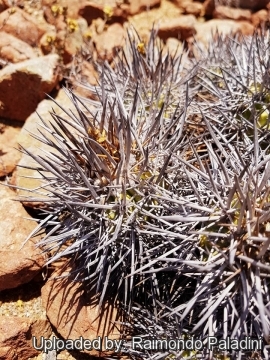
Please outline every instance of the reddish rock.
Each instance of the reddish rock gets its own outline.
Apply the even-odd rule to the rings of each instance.
[[[21,153],[16,149],[18,147],[17,138],[21,128],[18,124],[14,124],[14,121],[0,120],[0,177],[6,176],[12,172],[15,168],[21,157]]]
[[[203,15],[208,16],[208,17],[212,16],[213,13],[215,9],[215,0],[205,0],[203,4],[202,16]]]
[[[80,96],[92,99],[95,99],[95,97],[87,88],[87,84],[93,85],[97,85],[98,81],[98,74],[92,63],[90,63],[85,60],[79,60],[78,56],[74,59],[74,64],[73,62],[72,66],[76,67],[76,71],[72,72],[70,77],[69,78],[73,91]]]
[[[27,43],[32,46],[36,46],[38,43],[42,35],[45,33],[46,29],[35,20],[35,18],[30,15],[17,7],[15,8],[7,9],[0,14],[0,25],[1,31],[5,31],[5,32],[10,34]]]
[[[159,28],[158,35],[161,39],[165,40],[169,38],[169,37],[173,37],[177,38],[182,41],[194,35],[195,35],[196,31],[195,29],[196,19],[193,15],[183,15],[176,18],[168,20],[165,22],[161,23]]]
[[[201,41],[206,45],[213,38],[213,34],[217,33],[225,35],[232,35],[237,33],[241,33],[245,35],[253,35],[254,28],[249,22],[241,21],[237,22],[232,20],[217,19],[213,19],[203,23],[198,22],[195,26],[197,33],[195,37],[197,41]]]
[[[218,3],[219,5],[223,5],[240,8],[245,9],[249,9],[255,11],[255,10],[259,10],[265,8],[269,4],[269,0],[237,0],[237,2],[234,0],[219,0]]]
[[[56,8],[54,9],[59,9],[57,15],[54,11],[53,12],[54,8],[53,6],[45,6],[43,7],[44,17],[47,23],[53,26],[58,31],[65,30],[66,28],[66,20],[65,22],[66,16],[66,8],[61,7],[57,7],[55,4]]]
[[[32,321],[27,318],[23,318],[12,316],[0,316],[0,360],[19,360],[28,359],[32,357],[37,356],[40,352],[33,347],[32,342],[32,336],[40,337],[41,336],[48,338],[51,332],[49,323],[45,320]]]
[[[161,0],[132,0],[130,2],[129,9],[128,11],[129,15],[134,15],[140,13],[140,12],[148,10],[152,8],[159,7],[161,3]]]
[[[175,38],[168,38],[166,42],[166,46],[165,48],[171,55],[172,56],[181,56],[183,53],[183,45],[180,41]]]
[[[56,85],[58,80],[57,67],[59,57],[55,54],[29,60],[16,64],[9,65],[0,71],[0,116],[11,119],[23,121],[35,110],[38,104]]]
[[[254,34],[255,29],[253,25],[249,22],[245,21],[239,21],[238,23],[239,27],[238,31],[236,31],[244,35],[249,36]]]
[[[64,262],[60,262],[59,266],[59,270],[52,274],[51,279],[42,287],[42,300],[43,304],[46,309],[47,316],[52,325],[56,328],[58,333],[65,339],[78,339],[82,337],[91,341],[98,338],[99,335],[102,339],[106,336],[112,340],[119,339],[120,335],[119,330],[113,323],[118,320],[117,309],[107,303],[100,313],[96,302],[88,304],[90,296],[86,296],[83,291],[78,282],[74,282],[69,278],[65,277],[61,279],[54,279],[55,276],[67,274],[71,269],[67,269]],[[99,356],[104,356],[107,354],[103,346],[101,351],[95,350],[84,350],[84,352]]]
[[[1,12],[8,8],[8,7],[5,0],[0,0],[0,12]]]
[[[238,21],[250,21],[251,19],[251,12],[250,10],[242,9],[238,9],[226,6],[217,6],[214,11],[213,13],[213,17],[217,19],[230,19]]]
[[[161,3],[161,0],[132,0],[127,2],[123,1],[109,0],[103,0],[98,2],[92,1],[84,1],[80,2],[79,14],[86,19],[89,25],[91,24],[93,20],[99,18],[106,19],[107,23],[110,24],[117,22],[122,23],[126,21],[129,16],[135,15],[152,8],[159,7]]]
[[[77,19],[78,20],[68,22],[68,30],[63,40],[64,40],[64,44],[63,49],[62,56],[64,64],[70,63],[71,62],[73,57],[84,45],[84,41],[83,34],[86,32],[87,28],[87,23],[85,19],[81,18]],[[70,30],[72,29],[72,25],[74,25],[74,30]]]
[[[39,125],[41,122],[39,116],[42,118],[45,123],[49,126],[49,122],[56,126],[55,122],[50,113],[53,109],[55,113],[64,118],[68,117],[67,116],[62,109],[51,100],[43,100],[38,105],[36,112],[33,112],[26,120],[18,137],[18,143],[34,155],[44,155],[44,151],[53,152],[52,148],[34,138],[30,133],[35,135],[40,136],[39,129],[40,129]],[[37,164],[35,163],[33,159],[26,154],[23,154],[17,168],[13,175],[12,182],[21,188],[16,191],[18,196],[26,198],[23,204],[26,206],[33,207],[44,206],[44,202],[42,200],[38,202],[33,202],[28,199],[29,196],[42,198],[42,199],[46,198],[47,190],[42,188],[45,182],[42,179],[38,171],[34,169]],[[69,99],[64,90],[61,89],[55,99],[64,109],[72,110],[75,114],[76,112],[75,107]],[[39,189],[39,192],[43,193],[44,195],[33,193],[33,189]],[[25,168],[30,165],[34,168],[32,169]],[[46,136],[51,137],[46,132]]]
[[[258,27],[265,23],[270,22],[270,12],[265,9],[262,9],[257,12],[253,13],[251,17],[252,24],[256,27]]]
[[[94,19],[101,18],[107,18],[107,23],[113,23],[117,22],[122,23],[126,21],[129,14],[128,9],[128,5],[123,3],[117,5],[117,4],[114,0],[109,2],[109,1],[102,3],[96,3],[93,1],[82,1],[80,4],[79,15],[87,20],[88,25],[90,25]]]
[[[93,39],[94,42],[96,47],[97,52],[100,58],[105,59],[109,61],[111,61],[116,53],[117,49],[118,49],[124,45],[125,36],[126,34],[124,29],[120,24],[116,23],[108,27],[107,31],[104,32],[100,34],[95,35]]]
[[[41,38],[39,44],[41,50],[44,55],[48,55],[49,53],[53,53],[57,52],[56,48],[57,38],[57,34],[61,33],[59,32],[57,33],[56,31],[52,31],[50,32],[46,32]]]
[[[25,240],[28,236],[36,227],[38,223],[24,218],[29,216],[20,202],[14,200],[16,197],[16,193],[1,184],[0,185],[0,254],[0,291],[6,289],[14,288],[22,284],[29,282],[41,269],[45,262],[45,258],[35,246],[33,242],[39,240],[39,238],[31,239],[22,247]]]
[[[0,58],[8,62],[15,63],[37,57],[38,54],[36,53],[30,45],[23,41],[3,31],[0,31]]]
[[[193,16],[198,17],[202,15],[203,11],[203,4],[195,1],[196,2],[193,2],[187,3],[185,7],[184,6],[184,11],[186,14],[195,15]]]
[[[176,5],[181,9],[183,13],[196,16],[196,17],[200,16],[203,9],[203,5],[201,2],[189,0],[174,0],[175,5]]]

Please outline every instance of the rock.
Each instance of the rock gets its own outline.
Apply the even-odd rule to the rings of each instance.
[[[57,3],[58,8],[58,12],[62,12],[64,8],[67,16],[68,17],[74,19],[78,18],[79,14],[86,18],[89,24],[91,23],[93,19],[102,18],[106,17],[106,10],[104,14],[104,10],[108,9],[108,13],[112,14],[108,20],[109,23],[115,22],[122,22],[127,20],[127,16],[134,15],[146,10],[156,7],[160,6],[161,0],[148,0],[126,1],[109,0],[91,1],[83,1],[77,2],[73,0],[58,0]],[[56,5],[54,0],[42,0],[42,4],[47,14],[52,11],[53,5]],[[50,24],[54,22],[50,14],[47,20]],[[54,18],[57,17],[55,13]]]
[[[175,38],[168,38],[166,42],[166,48],[171,55],[172,56],[179,56],[183,55],[183,45],[180,41]]]
[[[93,1],[84,1],[80,2],[79,15],[87,20],[88,25],[90,25],[94,19],[101,18],[103,19],[106,18],[108,24],[115,23],[115,22],[122,23],[126,21],[129,14],[128,11],[129,6],[124,3],[118,3],[113,0],[102,3],[97,3]]]
[[[0,58],[8,62],[15,63],[23,61],[37,57],[38,53],[36,53],[30,45],[23,41],[18,39],[12,35],[9,34],[3,31],[0,31]]]
[[[161,3],[161,0],[137,0],[135,1],[130,1],[130,4],[128,12],[130,16],[137,14],[142,13],[140,12],[146,11],[153,8],[159,7]]]
[[[40,47],[43,53],[43,54],[56,53],[60,56],[64,64],[70,63],[74,55],[85,45],[84,40],[84,34],[87,30],[87,24],[86,20],[82,18],[75,19],[68,19],[63,28],[52,31],[44,34],[40,41]]]
[[[41,0],[41,2],[44,12],[44,18],[45,16],[47,22],[51,24],[55,24],[55,22],[58,22],[59,17],[62,21],[63,20],[63,16],[61,15],[64,15],[69,18],[73,19],[77,19],[79,17],[79,13],[81,4],[81,1],[67,0],[57,0],[57,2],[54,0]]]
[[[36,46],[38,43],[42,35],[45,33],[46,29],[41,25],[30,15],[24,11],[17,7],[16,7],[5,10],[0,15],[0,26],[1,30],[12,35],[25,42],[32,46]]]
[[[239,28],[237,32],[242,34],[246,36],[250,36],[254,34],[255,29],[253,25],[249,22],[245,21],[239,21],[238,24]]]
[[[242,21],[250,21],[251,19],[251,12],[250,10],[242,9],[238,8],[240,9],[233,8],[226,6],[217,6],[214,11],[213,13],[213,17],[217,19],[230,19],[238,21],[244,20]]]
[[[49,323],[45,320],[39,320],[34,322],[27,318],[22,318],[15,316],[0,316],[0,360],[27,359],[35,356],[41,353],[33,347],[32,342],[32,336],[40,337],[41,336],[48,338],[51,332]]]
[[[6,9],[7,9],[8,6],[7,5],[5,0],[0,0],[0,14],[2,12]]]
[[[219,0],[218,3],[220,5],[225,5],[227,6],[253,10],[253,11],[258,10],[265,8],[269,2],[269,0],[237,0],[237,2],[234,0]]]
[[[39,44],[41,50],[44,55],[48,55],[50,53],[57,52],[56,45],[58,43],[57,36],[60,33],[55,31],[49,31],[51,32],[46,32],[41,38]]]
[[[79,20],[69,20],[68,23],[68,31],[64,39],[64,44],[62,56],[64,64],[70,63],[71,62],[73,57],[84,45],[84,40],[83,35],[87,29],[87,23],[85,19],[81,18],[77,19]],[[72,29],[72,25],[74,25],[74,30],[70,30]]]
[[[20,134],[21,127],[13,122],[1,119],[0,120],[0,177],[6,176],[12,172],[15,168],[17,164],[21,157],[21,153],[16,149],[18,146],[17,139],[19,132]]]
[[[196,1],[194,2],[187,3],[185,7],[184,8],[184,12],[187,14],[194,15],[196,17],[200,17],[203,12],[203,4]]]
[[[213,34],[217,33],[225,35],[233,35],[239,33],[246,35],[252,35],[254,31],[254,27],[248,22],[242,21],[237,22],[233,20],[216,19],[212,19],[204,23],[196,23],[195,28],[197,33],[195,39],[202,42],[206,45],[213,38]]]
[[[252,13],[251,20],[252,24],[256,27],[258,27],[262,24],[264,24],[268,22],[270,22],[270,12],[265,9],[263,9],[256,12],[253,15]]]
[[[215,0],[205,0],[203,4],[202,15],[204,15],[208,17],[211,17],[215,9]]]
[[[121,25],[117,23],[114,24],[109,26],[107,30],[100,34],[95,35],[93,38],[97,52],[100,58],[105,59],[109,61],[111,61],[115,55],[117,50],[118,49],[124,45],[124,42],[126,33],[122,25]]]
[[[59,56],[55,54],[41,57],[25,61],[14,65],[14,64],[9,65],[0,71],[0,117],[23,121],[35,110],[39,102],[45,97],[45,93],[49,93],[56,85],[58,80],[57,67]]]
[[[29,282],[41,269],[45,262],[45,258],[35,246],[35,241],[39,240],[39,237],[30,240],[22,247],[25,240],[36,227],[38,223],[23,218],[29,216],[20,202],[13,200],[16,198],[16,194],[10,189],[0,184],[0,260],[0,291],[6,289],[14,288],[22,284]]]
[[[173,37],[177,38],[182,41],[194,35],[196,32],[195,28],[196,20],[195,16],[191,15],[183,15],[173,19],[167,20],[165,22],[161,22],[158,33],[158,35],[161,39],[165,40],[169,38],[169,37]]]
[[[29,134],[40,135],[38,129],[41,122],[39,116],[40,116],[47,125],[50,122],[55,125],[56,125],[50,113],[53,109],[55,113],[65,118],[66,116],[63,110],[59,107],[51,100],[42,100],[39,104],[35,112],[28,117],[18,137],[18,143],[30,152],[36,155],[44,155],[44,150],[52,151],[52,148],[42,143]],[[44,183],[39,173],[33,169],[23,168],[26,166],[37,166],[33,159],[26,154],[23,154],[17,168],[13,175],[12,181],[14,185],[18,186],[25,189],[17,189],[17,195],[21,197],[27,197],[32,196],[47,199],[46,195],[47,191],[40,188]],[[65,90],[60,90],[55,100],[65,109],[71,109],[76,112],[75,108],[72,104],[64,91]],[[44,201],[33,202],[27,199],[22,203],[26,206],[33,207],[44,206]],[[45,193],[44,195],[38,195],[32,192],[32,190],[38,188],[41,193]]]
[[[42,302],[46,309],[47,316],[52,325],[56,328],[58,333],[65,339],[77,339],[81,338],[92,340],[97,339],[99,335],[102,339],[106,336],[112,340],[119,339],[120,337],[119,329],[112,323],[118,319],[117,309],[107,302],[100,314],[96,303],[89,304],[90,296],[86,296],[82,288],[78,282],[73,282],[70,278],[66,277],[59,279],[53,279],[57,276],[67,274],[71,269],[67,268],[64,260],[58,264],[58,269],[53,273],[51,278],[43,287],[41,292],[42,296]],[[103,356],[108,355],[108,349],[106,352],[103,346],[101,351],[95,350],[85,350],[83,351],[95,356]]]
[[[197,1],[187,0],[174,0],[174,2],[182,11],[185,14],[193,15],[197,17],[200,16],[203,9],[203,4]]]
[[[92,63],[87,61],[83,59],[81,59],[77,55],[72,66],[76,67],[77,71],[72,71],[70,76],[69,78],[70,84],[71,82],[72,89],[76,94],[86,98],[95,99],[95,96],[87,89],[80,85],[85,85],[87,88],[87,85],[97,85],[98,83],[98,74]]]

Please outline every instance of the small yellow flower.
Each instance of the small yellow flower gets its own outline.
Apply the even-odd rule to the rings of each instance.
[[[100,132],[97,137],[97,142],[100,143],[104,143],[102,142],[106,141],[107,137],[106,135],[106,131],[104,129],[101,135]]]
[[[145,55],[146,54],[145,49],[145,44],[143,42],[139,42],[141,43],[138,43],[137,48],[138,52],[143,55]]]
[[[105,5],[103,9],[103,10],[105,17],[105,18],[110,19],[113,15],[113,8],[111,6],[107,5]]]
[[[54,16],[56,17],[60,15],[64,14],[64,8],[62,6],[55,4],[51,6],[51,10]]]
[[[67,21],[68,28],[70,32],[74,32],[74,31],[78,30],[79,26],[78,27],[78,22],[76,20],[68,18]]]
[[[17,302],[17,305],[20,309],[23,305],[23,301],[19,299]]]
[[[83,35],[85,39],[89,41],[90,39],[91,41],[92,35],[91,31],[86,31]]]
[[[46,38],[46,42],[48,45],[52,45],[53,44],[55,40],[55,36],[51,35],[47,35]]]

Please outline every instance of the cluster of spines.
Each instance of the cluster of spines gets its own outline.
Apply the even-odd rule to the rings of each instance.
[[[121,301],[132,326],[138,334],[147,335],[148,328],[144,322],[152,324],[153,335],[167,337],[183,334],[192,334],[203,339],[211,335],[222,337],[226,335],[239,339],[243,336],[263,336],[267,342],[270,327],[269,272],[270,268],[268,211],[269,203],[269,112],[270,82],[268,32],[249,39],[225,39],[221,37],[206,50],[202,50],[195,65],[190,59],[184,62],[185,54],[179,58],[164,54],[153,30],[148,44],[143,44],[137,36],[130,36],[127,48],[117,57],[113,69],[108,63],[99,66],[100,80],[98,87],[88,86],[96,100],[81,99],[72,93],[68,94],[78,113],[66,112],[67,119],[52,113],[56,126],[44,124],[41,139],[54,150],[45,157],[31,155],[50,176],[44,174],[51,199],[45,224],[49,232],[40,245],[52,254],[51,262],[62,256],[73,256],[77,279],[83,279],[100,297],[100,306],[111,292],[114,300]],[[142,321],[132,315],[142,313]],[[52,136],[53,140],[45,135],[44,130]],[[59,156],[53,155],[56,149]]]

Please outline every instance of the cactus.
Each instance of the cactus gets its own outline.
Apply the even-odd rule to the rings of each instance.
[[[269,109],[270,80],[269,57],[269,31],[262,35],[256,34],[251,38],[217,38],[217,44],[213,41],[207,50],[203,49],[194,65],[197,70],[190,83],[198,90],[187,110],[186,123],[191,124],[195,118],[199,127],[203,129],[200,134],[189,134],[189,142],[181,144],[184,156],[179,156],[181,180],[178,184],[178,194],[183,187],[193,188],[193,197],[186,197],[186,203],[183,207],[184,216],[175,215],[173,219],[182,230],[187,225],[186,238],[181,242],[186,244],[188,252],[180,252],[178,247],[173,255],[157,257],[152,265],[163,263],[155,272],[175,272],[176,276],[167,282],[167,298],[156,299],[156,308],[134,306],[129,314],[131,323],[136,322],[136,335],[146,338],[173,339],[183,336],[191,336],[202,341],[205,347],[195,353],[183,351],[139,351],[142,358],[158,358],[169,359],[174,358],[207,359],[234,358],[245,359],[249,356],[255,356],[255,352],[206,350],[208,336],[215,336],[219,339],[230,338],[240,340],[247,336],[269,343],[270,315],[269,288],[270,284],[269,207],[270,194],[269,151]],[[189,210],[198,206],[196,215]],[[192,248],[188,247],[189,240],[193,243]],[[146,273],[152,273],[149,269],[143,268]],[[131,355],[137,352],[130,350]]]
[[[46,218],[41,225],[46,228],[47,234],[39,244],[50,256],[48,264],[57,260],[62,256],[71,258],[74,262],[75,279],[84,281],[85,286],[99,294],[101,307],[105,295],[112,296],[115,300],[122,296],[122,300],[126,305],[142,294],[147,298],[146,289],[156,292],[157,282],[156,276],[131,275],[138,268],[151,263],[151,259],[163,254],[176,252],[174,241],[179,242],[185,238],[170,220],[166,219],[182,209],[181,200],[171,205],[171,197],[177,185],[178,167],[172,160],[173,153],[182,137],[184,119],[188,101],[183,84],[188,80],[184,64],[184,58],[178,58],[162,53],[162,49],[156,37],[156,32],[152,31],[151,38],[144,51],[137,45],[143,43],[136,34],[130,33],[127,47],[117,58],[113,68],[107,63],[95,64],[101,76],[99,86],[87,86],[97,100],[82,99],[71,92],[67,91],[71,101],[77,109],[77,114],[66,111],[65,119],[52,112],[55,124],[48,125],[43,123],[40,140],[51,147],[52,151],[43,157],[32,154],[25,150],[38,164],[38,170],[48,182],[44,188],[51,201],[47,201]],[[141,261],[147,253],[148,261]]]
[[[73,259],[76,278],[99,294],[99,305],[108,296],[120,301],[126,314],[125,326],[129,326],[133,334],[164,339],[193,335],[205,344],[208,336],[229,337],[240,340],[245,336],[262,337],[269,343],[270,316],[269,283],[270,264],[269,237],[269,206],[270,200],[269,173],[269,114],[270,108],[269,32],[249,38],[217,38],[205,49],[199,47],[197,60],[187,59],[185,51],[179,58],[165,53],[153,29],[148,43],[144,44],[136,34],[130,34],[126,48],[119,53],[112,67],[107,62],[95,64],[101,76],[97,87],[84,84],[95,100],[83,99],[68,91],[78,114],[67,112],[65,119],[51,113],[57,125],[43,125],[41,140],[54,150],[45,157],[32,155],[48,183],[46,187],[51,200],[47,201],[46,218],[42,223],[48,232],[39,245],[51,255],[50,263],[64,256]],[[127,349],[131,357],[156,358],[226,358],[227,354],[203,350],[194,352],[162,352]],[[235,351],[228,351],[229,356],[235,356]],[[47,131],[53,139],[48,139]]]

